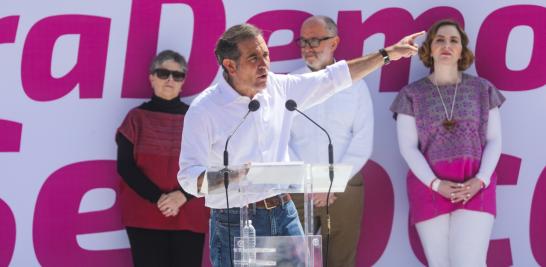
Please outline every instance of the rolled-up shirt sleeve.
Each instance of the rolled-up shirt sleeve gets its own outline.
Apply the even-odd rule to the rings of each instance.
[[[187,192],[198,197],[202,197],[205,195],[198,191],[197,184],[197,180],[200,175],[206,171],[207,165],[208,154],[211,148],[211,139],[209,135],[210,131],[210,124],[206,112],[201,112],[190,107],[184,119],[184,129],[182,134],[181,151],[179,162],[179,166],[180,168],[177,177],[180,186]]]

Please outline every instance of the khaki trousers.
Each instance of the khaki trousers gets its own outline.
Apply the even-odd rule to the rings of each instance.
[[[361,220],[363,211],[364,197],[363,179],[362,174],[358,173],[352,177],[343,193],[335,193],[337,199],[329,208],[331,223],[331,228],[328,257],[328,267],[350,267],[355,266],[356,251],[360,235]],[[328,231],[327,224],[326,207],[318,208],[314,207],[314,223],[315,233],[320,227],[323,240],[323,259],[326,260],[326,240]],[[293,200],[299,213],[302,226],[304,225],[303,216],[304,213],[303,194],[291,194]]]

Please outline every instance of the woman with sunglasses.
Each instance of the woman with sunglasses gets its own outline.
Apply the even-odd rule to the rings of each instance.
[[[116,135],[116,140],[118,147],[117,164],[118,172],[122,178],[120,189],[120,200],[122,211],[122,221],[126,228],[130,243],[134,266],[201,266],[202,252],[204,241],[204,234],[208,227],[208,211],[204,206],[204,201],[184,192],[178,184],[177,177],[183,121],[188,105],[181,102],[179,96],[184,82],[187,65],[184,57],[173,51],[167,50],[158,54],[150,64],[149,79],[153,92],[151,100],[129,111]]]
[[[487,252],[496,210],[495,195],[497,177],[495,169],[501,153],[501,132],[499,108],[506,98],[487,80],[463,72],[473,63],[474,56],[468,47],[468,37],[459,24],[451,20],[444,20],[436,23],[429,29],[426,40],[419,50],[419,57],[426,67],[430,68],[429,75],[403,88],[390,108],[396,115],[398,138],[401,153],[410,168],[407,178],[407,187],[410,209],[410,222],[416,226],[429,266],[486,266]]]

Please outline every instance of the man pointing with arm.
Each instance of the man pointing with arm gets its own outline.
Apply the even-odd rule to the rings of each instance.
[[[202,198],[200,191],[207,167],[222,165],[225,142],[247,111],[251,100],[260,101],[260,108],[249,115],[245,122],[241,124],[237,134],[232,137],[229,144],[229,159],[231,166],[252,162],[268,162],[289,161],[288,144],[290,129],[294,115],[285,110],[285,100],[293,99],[304,108],[320,102],[351,85],[390,60],[396,60],[416,54],[418,49],[414,42],[415,38],[424,33],[417,33],[406,37],[396,44],[385,48],[387,57],[378,52],[346,62],[341,61],[329,66],[323,70],[303,75],[281,75],[269,72],[270,62],[268,48],[259,29],[249,24],[240,24],[229,28],[218,40],[215,51],[217,59],[223,70],[223,78],[216,84],[203,91],[192,103],[185,117],[178,180],[186,192]],[[233,236],[239,236],[239,208],[247,204],[255,212],[249,215],[256,230],[257,236],[274,236],[299,235],[303,234],[294,205],[288,194],[273,195],[265,193],[261,194],[248,194],[246,204],[239,196],[229,196],[230,210],[227,210],[225,197],[221,195],[206,195],[206,205],[211,208],[210,247],[211,260],[214,266],[230,266],[229,242],[233,242]],[[231,236],[228,236],[228,217],[230,220]]]

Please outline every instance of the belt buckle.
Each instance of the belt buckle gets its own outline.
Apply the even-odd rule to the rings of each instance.
[[[264,205],[267,210],[270,210],[277,207],[277,205],[272,206],[268,206],[268,204],[267,199],[262,200],[264,201]]]

